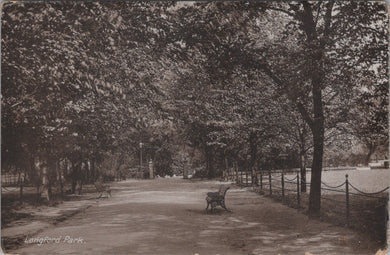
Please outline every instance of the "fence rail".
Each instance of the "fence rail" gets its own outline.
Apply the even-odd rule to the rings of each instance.
[[[224,175],[227,179],[235,182],[242,187],[252,187],[255,191],[263,194],[268,193],[269,196],[273,196],[273,193],[280,193],[283,201],[287,195],[291,195],[295,196],[297,208],[301,208],[301,199],[302,195],[300,189],[301,184],[300,179],[300,173],[296,172],[294,177],[286,178],[284,171],[239,171],[236,169],[231,169]],[[349,225],[351,213],[351,206],[356,205],[350,200],[354,197],[362,197],[370,199],[375,199],[385,204],[387,202],[389,186],[383,189],[375,192],[366,192],[359,189],[348,180],[348,174],[345,175],[345,181],[337,185],[330,185],[322,181],[321,184],[321,189],[334,194],[339,194],[340,197],[344,196],[344,200],[338,200],[322,194],[321,199],[335,203],[339,205],[343,205],[344,208],[342,213],[345,214],[345,220],[347,225]],[[310,185],[309,181],[304,185]],[[287,174],[292,175],[291,171]]]

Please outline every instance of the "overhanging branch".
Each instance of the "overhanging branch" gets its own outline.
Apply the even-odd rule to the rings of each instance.
[[[296,105],[298,110],[302,116],[306,123],[307,123],[311,130],[313,130],[313,120],[310,116],[308,112],[301,102],[297,102]]]
[[[295,102],[297,108],[299,112],[302,116],[306,123],[307,123],[311,130],[313,130],[313,120],[310,116],[308,112],[301,102],[297,102],[296,99],[297,98],[292,98],[291,96],[287,95],[293,102]],[[277,77],[265,63],[260,63],[256,65],[259,69],[263,70],[263,72],[271,78],[279,87],[284,88],[287,86],[279,77]]]

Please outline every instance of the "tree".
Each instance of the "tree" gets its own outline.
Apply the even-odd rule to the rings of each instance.
[[[159,62],[159,55],[150,48],[162,48],[159,29],[143,29],[147,24],[166,25],[158,22],[160,9],[141,3],[125,3],[128,8],[118,9],[118,4],[82,3],[48,3],[20,4],[9,3],[4,8],[2,48],[2,71],[2,93],[4,100],[2,100],[2,130],[10,136],[2,140],[4,152],[11,151],[13,146],[18,150],[30,153],[31,164],[36,180],[38,191],[41,184],[39,169],[35,169],[34,161],[39,157],[40,161],[49,163],[48,174],[54,173],[59,160],[72,158],[74,171],[72,181],[75,189],[75,181],[81,181],[82,186],[89,161],[98,158],[105,150],[118,150],[118,145],[125,151],[123,135],[124,130],[130,132],[161,117],[158,115],[159,101],[163,96],[157,83],[162,80],[161,75],[157,76],[163,63]],[[20,137],[24,133],[33,133],[32,140],[28,136]],[[159,6],[166,9],[173,4],[167,3]],[[14,127],[18,127],[17,133],[10,132]],[[141,22],[139,28],[135,22]],[[134,12],[139,15],[136,19]]]
[[[114,169],[120,169],[126,155],[138,154],[139,135],[148,144],[147,155],[156,159],[171,153],[173,147],[185,144],[202,151],[208,177],[219,175],[217,170],[228,166],[231,161],[240,161],[242,168],[270,164],[277,167],[279,151],[300,151],[300,158],[313,145],[313,156],[309,211],[311,216],[319,216],[320,208],[322,157],[327,136],[350,132],[353,117],[366,125],[355,125],[356,129],[368,130],[381,123],[380,133],[387,129],[385,113],[386,90],[374,84],[387,84],[387,15],[381,3],[329,2],[306,2],[274,3],[254,2],[224,3],[220,2],[106,3],[49,3],[29,4],[9,3],[4,7],[2,57],[3,110],[2,121],[3,132],[13,137],[2,139],[4,153],[15,151],[28,154],[39,185],[40,173],[33,163],[38,158],[51,164],[51,171],[59,160],[73,160],[71,182],[83,183],[85,176],[94,176],[92,166],[96,159],[109,155],[119,160]],[[360,115],[352,110],[358,99],[365,102],[365,112],[375,111],[375,116]],[[169,163],[160,162],[162,167],[168,169]],[[15,159],[9,158],[9,163],[15,166]],[[374,82],[370,84],[366,78],[371,76]]]
[[[378,61],[370,55],[358,54],[361,49],[368,48],[379,55],[383,52],[383,44],[375,40],[374,45],[366,42],[365,37],[376,38],[378,33],[382,36],[387,35],[383,26],[377,26],[372,32],[372,25],[378,22],[387,22],[387,18],[384,5],[371,3],[338,3],[332,2],[320,3],[300,2],[302,3],[278,4],[270,4],[268,8],[271,12],[282,13],[289,22],[285,32],[286,38],[295,39],[296,47],[273,47],[263,48],[257,52],[258,59],[251,63],[270,77],[279,87],[281,92],[287,95],[293,104],[300,113],[311,131],[313,139],[313,160],[310,192],[309,215],[316,217],[320,215],[321,177],[325,127],[335,125],[338,121],[346,118],[348,108],[342,107],[337,112],[335,106],[342,106],[331,104],[336,98],[344,97],[343,102],[352,96],[349,92],[353,86],[358,86],[359,79],[353,78],[349,75],[355,72],[361,73]],[[324,104],[328,95],[332,100],[328,104]],[[275,50],[279,53],[282,58],[276,58]],[[353,41],[355,47],[351,48],[349,43]],[[367,13],[373,14],[369,19]],[[330,117],[328,113],[333,114],[334,118]],[[351,16],[351,10],[356,11]],[[269,54],[264,54],[268,50]],[[245,57],[250,57],[247,53]]]
[[[349,133],[363,143],[366,150],[366,154],[364,162],[367,166],[370,161],[371,156],[379,146],[383,146],[388,149],[388,92],[389,94],[387,79],[387,68],[385,67],[367,73],[368,77],[363,81],[365,81],[360,88],[354,101],[355,105],[354,109],[351,113],[351,116]],[[377,80],[377,83],[371,82]]]
[[[325,132],[326,128],[338,128],[341,122],[346,123],[353,96],[352,89],[359,86],[364,74],[373,64],[384,65],[385,61],[375,56],[384,55],[387,42],[385,25],[387,18],[384,5],[376,3],[337,3],[333,2],[321,3],[300,2],[298,3],[270,3],[266,4],[252,3],[258,8],[251,12],[248,7],[251,3],[241,3],[233,6],[227,6],[223,3],[213,4],[197,4],[202,7],[201,11],[193,7],[187,9],[186,14],[206,21],[207,26],[194,22],[186,29],[191,36],[187,37],[186,43],[200,48],[210,59],[207,70],[217,79],[210,79],[217,84],[222,80],[228,80],[235,66],[258,70],[269,77],[275,84],[279,93],[286,95],[292,104],[300,114],[312,133],[313,145],[313,158],[309,212],[312,217],[320,216],[321,177]],[[271,17],[278,21],[280,25],[275,24],[273,36],[267,36],[267,31],[261,23],[261,18],[250,19],[257,11],[265,11]],[[218,19],[222,9],[227,12],[225,21]],[[194,11],[196,15],[188,14],[189,10]],[[197,42],[202,42],[202,47],[197,46]],[[365,50],[371,54],[364,54]]]

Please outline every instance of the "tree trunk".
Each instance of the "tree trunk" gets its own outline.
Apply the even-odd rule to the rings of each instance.
[[[84,162],[84,167],[83,169],[83,164],[81,160],[80,166],[79,177],[80,183],[78,191],[78,194],[81,195],[82,193],[82,189],[84,182],[85,181],[88,170],[88,166],[87,162]]]
[[[322,80],[322,72],[317,69],[317,72],[313,76],[312,82],[313,102],[313,108],[314,118],[311,125],[313,136],[313,146],[314,144],[313,160],[311,172],[311,183],[310,187],[309,208],[309,216],[315,218],[320,217],[321,201],[321,184],[322,164],[323,156],[324,134],[324,117],[322,101],[322,92],[321,88]]]
[[[314,22],[313,10],[307,1],[302,2],[304,8],[303,15],[301,16],[308,43],[313,46],[311,56],[309,56],[312,60],[311,84],[312,90],[312,99],[313,119],[307,123],[312,130],[314,151],[313,152],[313,160],[311,172],[311,178],[309,204],[309,216],[313,218],[317,218],[320,216],[321,204],[321,181],[324,140],[324,114],[322,98],[322,88],[325,75],[323,63],[325,45],[329,36],[329,32],[331,27],[332,13],[334,2],[327,2],[325,6],[326,8],[326,12],[324,18],[324,28],[322,32],[322,38],[319,37],[316,28],[316,22]],[[310,118],[306,116],[305,120]]]
[[[52,196],[52,185],[51,181],[48,182],[47,193],[47,198],[48,202],[51,202],[53,197]]]
[[[116,166],[114,170],[115,178],[116,176],[117,181],[120,181],[121,180],[121,176],[120,169],[123,164],[124,164],[125,160],[125,155],[123,152],[119,155]],[[150,160],[147,160],[147,164],[149,161]]]
[[[56,168],[58,176],[60,187],[60,191],[61,197],[62,199],[64,195],[63,191],[63,187],[62,172],[60,165],[59,166],[59,161],[57,161],[56,164]]]
[[[301,183],[301,192],[305,192],[307,191],[306,186],[306,167],[305,156],[305,152],[301,151],[300,154],[300,165]]]
[[[314,149],[313,162],[311,172],[310,196],[309,201],[309,216],[315,218],[319,217],[320,213],[321,205],[321,179],[322,167],[323,145],[323,139],[321,139],[320,134],[313,135],[315,140],[314,145]]]
[[[370,159],[372,155],[375,151],[376,147],[373,143],[369,143],[366,145],[368,149],[368,153],[366,155],[365,160],[365,164],[368,166],[370,162]]]
[[[93,157],[90,162],[91,162],[91,170],[90,168],[91,172],[91,181],[93,184],[96,180],[95,167],[95,161]]]
[[[23,183],[24,181],[21,175],[21,173],[19,170],[18,179],[20,187],[20,194],[19,198],[20,200],[20,204],[23,204]]]
[[[37,173],[37,168],[35,164],[35,157],[31,152],[29,159],[29,178],[34,185],[36,185],[36,194],[37,202],[38,202],[40,198],[39,191],[39,179],[40,179],[38,171]]]
[[[42,168],[42,177],[43,189],[42,191],[44,195],[45,195],[48,202],[50,202],[50,192],[49,194],[50,187],[50,183],[48,169],[48,161],[45,157],[45,164]]]
[[[77,183],[78,169],[78,165],[76,165],[76,164],[72,162],[72,166],[71,179],[71,193],[74,194],[75,194]]]
[[[249,139],[250,141],[250,147],[251,159],[249,167],[249,169],[248,169],[251,173],[251,180],[255,180],[255,167],[257,159],[257,141],[257,136],[255,132],[251,132],[250,135]],[[253,185],[253,181],[252,181],[252,185]]]
[[[214,172],[212,160],[213,160],[212,148],[211,147],[206,145],[205,148],[206,165],[206,169],[208,177],[209,178],[213,178],[215,177],[215,173]]]
[[[47,159],[46,177],[47,185],[47,199],[50,203],[52,199],[53,201],[53,189],[52,191],[53,184],[57,183],[56,182],[57,172],[57,164],[56,155],[55,157],[52,153]]]
[[[301,192],[305,192],[307,191],[306,182],[306,147],[305,140],[307,133],[306,126],[304,122],[303,125],[302,130],[299,126],[298,129],[299,133],[299,137],[300,163],[301,186]]]
[[[36,183],[36,188],[37,202],[39,203],[41,200],[41,194],[42,178],[41,180],[42,176],[41,170],[42,171],[39,166],[38,166],[39,168],[37,169],[36,169],[39,173],[37,174]]]
[[[75,192],[77,184],[77,180],[76,179],[72,179],[71,192],[73,194],[75,194]]]
[[[41,199],[40,187],[40,183],[37,182],[36,185],[36,195],[37,203],[39,203]]]
[[[69,162],[69,159],[65,158],[65,160],[64,171],[63,171],[65,179],[66,179],[69,174],[69,164],[70,166]]]
[[[257,159],[257,145],[256,141],[257,137],[255,132],[251,132],[250,135],[249,139],[250,145],[250,149],[251,159],[249,168],[252,169],[255,165],[255,163]]]
[[[224,154],[225,168],[225,170],[228,170],[229,168],[228,159],[226,155],[227,154]]]
[[[78,191],[78,195],[81,195],[82,194],[83,180],[80,180],[80,183]]]

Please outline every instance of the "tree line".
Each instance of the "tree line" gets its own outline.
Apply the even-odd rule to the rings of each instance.
[[[125,164],[139,164],[140,143],[145,143],[143,160],[153,159],[159,175],[172,174],[173,165],[187,164],[204,167],[197,174],[212,178],[221,174],[223,169],[236,164],[243,169],[257,170],[300,166],[304,184],[306,166],[311,163],[310,215],[318,216],[320,209],[321,176],[324,154],[328,148],[349,145],[349,148],[336,148],[341,154],[357,143],[366,148],[367,161],[378,146],[388,143],[387,109],[388,101],[388,30],[388,17],[385,4],[374,2],[302,2],[284,3],[244,2],[140,2],[68,3],[6,3],[3,9],[2,34],[2,168],[22,172],[36,185],[38,194],[44,175],[50,185],[69,183],[73,193],[85,183],[93,182],[106,171],[103,162],[109,158],[116,158],[110,168],[119,173]]]

